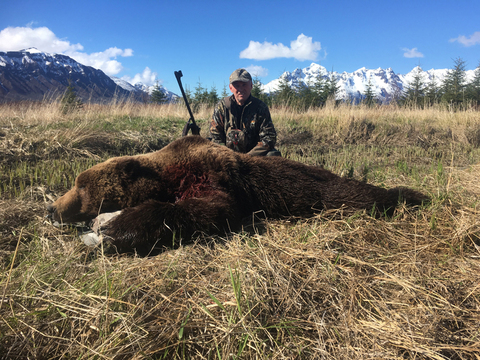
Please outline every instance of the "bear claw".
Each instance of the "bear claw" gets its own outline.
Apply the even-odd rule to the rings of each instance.
[[[93,247],[99,245],[102,241],[103,240],[103,236],[101,234],[100,236],[96,234],[96,233],[92,231],[79,236],[81,240],[86,246]]]

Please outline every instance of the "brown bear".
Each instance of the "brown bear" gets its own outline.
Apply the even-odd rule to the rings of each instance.
[[[392,213],[400,200],[413,205],[419,205],[428,198],[419,192],[406,188],[394,188],[389,190],[351,179],[342,178],[320,167],[310,166],[280,157],[252,157],[215,144],[199,136],[188,136],[175,141],[157,152],[147,154],[112,158],[83,172],[77,177],[73,188],[48,207],[52,219],[64,223],[91,221],[99,214],[121,210],[120,214],[104,225],[103,234],[119,252],[134,250],[141,252],[147,251],[152,247],[170,247],[180,239],[187,241],[197,232],[212,234],[222,234],[239,229],[243,219],[261,211],[267,218],[308,217],[327,209],[334,209],[344,206],[351,209],[366,209],[377,214]]]

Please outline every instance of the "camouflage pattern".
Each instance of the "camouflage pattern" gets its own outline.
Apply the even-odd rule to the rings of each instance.
[[[213,142],[224,145],[236,151],[247,153],[258,145],[262,146],[270,150],[274,148],[276,141],[276,133],[267,104],[256,98],[251,95],[243,107],[237,104],[232,94],[231,96],[223,99],[216,105],[210,126],[210,135]]]

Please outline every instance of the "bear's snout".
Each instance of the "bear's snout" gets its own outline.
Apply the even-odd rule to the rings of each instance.
[[[54,203],[47,205],[47,210],[49,214],[47,217],[53,220],[66,223],[75,222],[85,221],[85,214],[81,211],[82,205],[81,197],[80,197],[76,188],[73,188],[54,202]]]
[[[56,208],[52,204],[48,204],[46,209],[48,213],[46,216],[48,219],[52,219]]]

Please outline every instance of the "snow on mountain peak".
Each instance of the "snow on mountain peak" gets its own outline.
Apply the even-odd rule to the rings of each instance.
[[[415,75],[421,70],[424,82],[427,83],[434,78],[438,83],[442,82],[448,71],[447,69],[443,69],[424,71],[418,66],[405,75],[395,73],[392,68],[382,69],[384,68],[370,69],[363,67],[351,73],[344,72],[340,74],[333,71],[329,72],[322,66],[313,62],[308,67],[301,69],[296,69],[292,72],[285,71],[278,79],[273,80],[262,86],[263,91],[270,94],[278,90],[281,80],[286,80],[291,87],[295,89],[302,83],[312,86],[320,73],[325,78],[331,79],[334,75],[337,79],[337,84],[339,88],[337,95],[337,100],[359,100],[364,95],[369,81],[375,94],[380,101],[385,102],[389,101],[411,83]],[[473,80],[474,70],[467,70],[466,75],[467,81]]]
[[[98,89],[108,88],[105,94],[114,93],[117,87],[122,93],[126,90],[131,93],[136,97],[144,97],[145,93],[151,94],[154,87],[143,84],[137,84],[133,85],[126,81],[115,77],[110,77],[98,69],[88,66],[83,65],[66,55],[60,54],[51,54],[40,51],[35,48],[29,48],[18,51],[0,52],[0,79],[4,72],[12,73],[26,81],[34,82],[43,81],[42,86],[35,85],[35,89],[40,88],[40,92],[58,85],[62,88],[68,79],[78,79],[83,76],[80,86],[86,86],[87,89],[93,88]],[[32,97],[44,95],[39,93],[25,94],[16,93],[14,88],[7,90],[12,92],[7,96],[17,99]],[[160,89],[164,92],[168,100],[177,99],[177,95],[162,87]],[[55,78],[55,83],[50,83],[50,78]],[[0,86],[2,86],[1,79]]]
[[[43,52],[34,47],[30,47],[32,48],[29,48],[21,50],[21,52],[27,52],[33,54],[39,53],[43,53]]]

